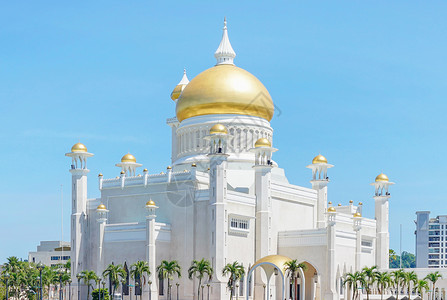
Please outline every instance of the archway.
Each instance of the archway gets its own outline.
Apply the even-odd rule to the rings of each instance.
[[[318,277],[319,274],[316,268],[310,263],[306,261],[301,262],[307,266],[303,272],[304,280],[303,284],[301,288],[303,289],[302,299],[305,300],[314,300],[318,295],[319,290],[318,285],[319,284]],[[320,298],[322,297],[317,297]]]
[[[251,277],[254,271],[257,267],[261,267],[264,271],[267,278],[267,290],[266,288],[267,295],[264,295],[264,299],[270,300],[270,282],[273,275],[280,275],[282,287],[281,286],[282,291],[281,295],[282,295],[281,299],[285,299],[284,294],[285,296],[285,269],[284,264],[292,259],[288,257],[279,255],[269,255],[258,260],[250,269],[247,276],[247,292],[249,288],[248,284],[251,282]],[[246,299],[249,300],[249,295],[250,294],[246,293]]]

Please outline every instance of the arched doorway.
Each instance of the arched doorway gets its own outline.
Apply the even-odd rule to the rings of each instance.
[[[302,296],[299,300],[308,300],[321,299],[320,295],[319,294],[320,289],[319,286],[319,276],[317,269],[310,263],[306,261],[303,261],[305,262],[301,262],[307,267],[303,271],[304,280],[302,282],[299,290],[303,290]]]
[[[285,296],[285,271],[284,264],[292,259],[286,256],[278,255],[269,255],[258,260],[250,269],[247,276],[247,291],[249,288],[248,284],[250,284],[253,272],[257,267],[261,267],[265,273],[267,280],[266,288],[264,292],[264,299],[271,300],[270,293],[270,287],[272,276],[276,275],[280,276],[281,282],[281,295],[282,295],[280,299],[285,299],[284,294]],[[249,300],[249,293],[246,293],[246,299]]]

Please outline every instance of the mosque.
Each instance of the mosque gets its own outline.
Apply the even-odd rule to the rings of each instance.
[[[327,197],[329,181],[328,172],[333,166],[321,153],[308,162],[310,186],[300,186],[290,183],[282,167],[273,160],[273,131],[270,122],[274,114],[274,105],[268,90],[255,76],[233,64],[236,54],[230,43],[225,21],[222,39],[214,55],[217,61],[216,65],[202,72],[189,82],[186,73],[170,95],[176,110],[175,116],[166,120],[172,131],[171,167],[152,175],[130,154],[125,154],[116,166],[121,169],[119,177],[106,178],[100,173],[98,177],[100,198],[87,199],[87,159],[93,156],[83,144],[77,142],[65,156],[71,157],[72,193],[71,241],[72,281],[77,282],[76,275],[83,270],[93,270],[100,274],[108,264],[121,264],[127,269],[138,260],[147,260],[151,271],[150,284],[131,290],[133,281],[128,279],[117,291],[126,299],[136,292],[146,299],[167,299],[167,283],[156,276],[156,268],[162,260],[177,260],[182,267],[183,277],[173,279],[172,294],[182,299],[197,299],[197,290],[201,288],[206,299],[229,299],[228,278],[222,275],[224,265],[237,261],[243,264],[247,272],[236,286],[235,296],[248,299],[292,299],[308,300],[321,299],[344,299],[348,292],[342,285],[342,276],[347,272],[359,270],[363,267],[376,265],[381,269],[388,269],[389,252],[389,186],[393,184],[384,173],[373,179],[375,208],[375,219],[362,218],[362,203],[334,206]],[[208,259],[215,270],[211,280],[204,280],[199,288],[198,280],[188,280],[187,271],[193,260]],[[294,258],[306,265],[305,270],[301,270],[294,288],[286,273],[284,263]],[[77,299],[88,292],[82,287],[79,295],[73,284],[73,296]]]

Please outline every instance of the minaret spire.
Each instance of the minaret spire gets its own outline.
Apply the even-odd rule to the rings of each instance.
[[[226,16],[224,19],[224,23],[222,39],[219,46],[214,55],[217,61],[217,65],[226,64],[234,64],[233,61],[236,55],[232,47],[228,37]]]

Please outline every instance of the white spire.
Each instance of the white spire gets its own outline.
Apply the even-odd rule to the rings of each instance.
[[[179,85],[187,85],[189,82],[189,80],[186,74],[186,69],[184,69],[184,71],[183,76],[181,80],[178,84]]]
[[[222,39],[219,46],[214,55],[217,60],[217,65],[224,64],[234,64],[233,61],[236,55],[232,47],[228,37],[226,22],[226,18],[224,18],[224,25]]]

